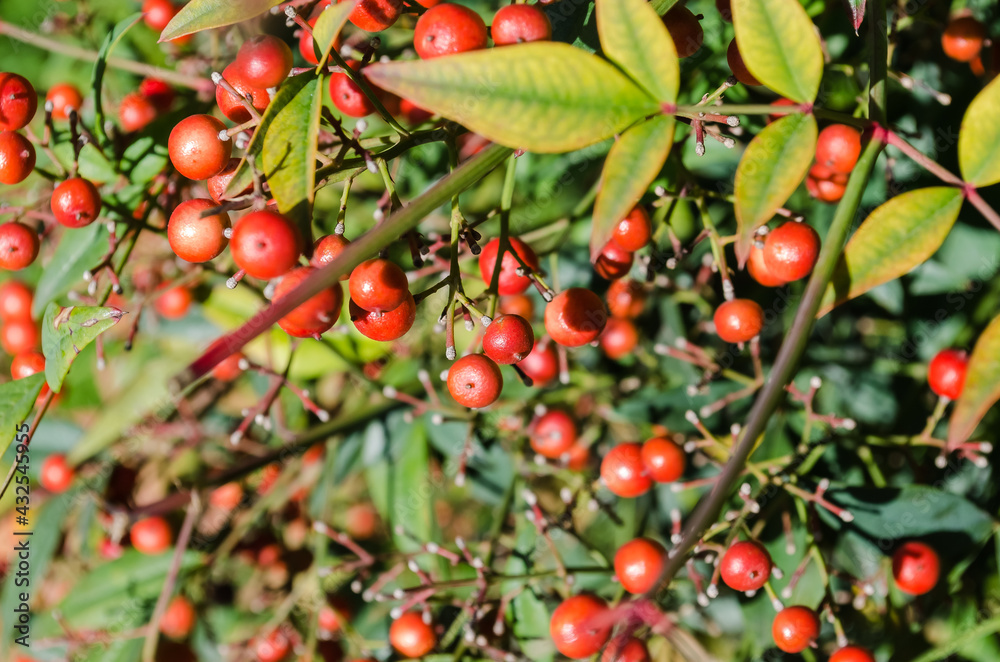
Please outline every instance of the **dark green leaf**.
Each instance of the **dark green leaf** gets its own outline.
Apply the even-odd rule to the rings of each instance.
[[[190,0],[171,20],[160,35],[159,42],[169,41],[185,35],[209,29],[226,26],[253,18],[280,4],[283,0],[240,0],[236,2],[229,0]]]
[[[84,272],[96,265],[108,249],[108,233],[105,223],[95,222],[84,228],[64,231],[50,262],[45,267],[35,292],[31,315],[36,318],[40,317],[48,304],[69,291],[73,286],[82,281]]]
[[[968,440],[989,409],[1000,399],[1000,316],[997,316],[983,332],[976,343],[969,361],[967,376],[961,395],[952,414],[949,427],[949,443],[954,447]]]
[[[679,63],[674,43],[666,27],[653,8],[646,0],[596,0],[597,23],[602,47],[607,57],[617,64],[660,103],[672,104],[676,102],[680,76]]]
[[[109,141],[104,129],[105,119],[102,102],[103,80],[107,65],[107,59],[112,51],[127,31],[143,19],[142,13],[135,13],[118,23],[105,38],[102,45],[93,69],[91,87],[94,93],[95,116],[94,121],[94,131],[99,142],[103,145]]]
[[[0,456],[4,453],[19,433],[19,426],[25,423],[45,382],[45,375],[38,373],[25,378],[0,384]],[[26,427],[23,432],[28,432]]]
[[[103,307],[69,307],[63,308],[52,302],[46,309],[42,325],[42,351],[46,360],[45,368],[46,378],[52,390],[58,393],[61,389],[63,381],[77,355],[99,335],[116,324],[125,313],[117,308]]]

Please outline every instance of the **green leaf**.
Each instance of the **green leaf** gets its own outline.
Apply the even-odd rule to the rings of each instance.
[[[143,13],[135,13],[115,25],[111,32],[107,34],[99,51],[97,60],[94,65],[91,82],[91,87],[94,93],[95,116],[94,123],[94,131],[99,142],[103,145],[107,144],[108,138],[104,129],[105,117],[102,101],[103,78],[107,67],[107,59],[112,51],[127,31],[143,19]]]
[[[740,267],[744,265],[749,255],[756,230],[770,220],[778,209],[786,203],[807,174],[815,153],[818,131],[815,117],[805,114],[792,114],[781,118],[767,126],[751,141],[740,160],[735,177],[735,199],[734,206],[738,227],[738,240],[735,248]]]
[[[955,632],[955,636],[939,644],[934,648],[914,658],[912,662],[935,662],[954,658],[965,648],[971,644],[983,639],[990,638],[1000,631],[1000,616],[994,616],[982,621],[977,620],[968,627]]]
[[[0,384],[0,456],[5,452],[17,435],[20,425],[25,423],[45,382],[45,376],[39,372],[26,378]],[[26,427],[24,433],[28,432]]]
[[[874,210],[850,239],[828,287],[817,315],[821,317],[841,303],[859,296],[877,286],[900,277],[927,260],[941,246],[958,216],[964,197],[959,189],[947,187],[931,187],[908,192],[895,197]]]
[[[264,172],[280,211],[297,222],[305,238],[311,237],[312,205],[315,196],[316,156],[321,110],[323,103],[323,77],[319,76],[307,83],[277,115],[265,135],[262,155]]]
[[[78,161],[79,169],[79,175],[96,184],[110,182],[118,176],[112,165],[95,145],[91,143],[87,143],[81,148]],[[58,143],[51,148],[63,167],[69,170],[72,165],[74,155],[72,143],[68,141]]]
[[[635,206],[662,168],[673,144],[674,130],[674,116],[658,115],[650,120],[628,129],[613,145],[605,161],[599,192],[595,201],[590,248],[592,261],[596,260],[613,233],[616,226]]]
[[[606,139],[645,116],[660,112],[659,105],[613,66],[598,57],[566,44],[537,42],[491,50],[478,51],[430,60],[373,64],[364,71],[376,85],[456,122],[502,145],[538,152],[555,153],[575,150]]]
[[[659,16],[663,16],[665,14],[674,6],[678,4],[679,0],[651,0],[650,4]]]
[[[283,0],[240,0],[236,2],[229,0],[191,0],[177,13],[160,34],[159,42],[169,41],[185,35],[209,29],[221,27],[248,20],[262,14],[280,4]]]
[[[435,539],[435,517],[433,507],[435,489],[429,474],[429,454],[427,434],[423,422],[419,420],[412,423],[404,423],[401,417],[388,419],[390,438],[406,440],[399,447],[399,455],[392,458],[389,471],[390,499],[389,504],[392,527],[403,526],[410,535],[394,535],[397,546],[401,551],[416,551],[420,546],[412,540],[430,541]]]
[[[747,69],[764,85],[797,103],[810,103],[816,99],[823,72],[823,51],[813,23],[798,0],[732,0],[733,20],[738,47]]]
[[[597,25],[603,50],[608,58],[617,64],[650,94],[661,103],[672,104],[676,102],[679,85],[679,63],[673,40],[658,14],[646,0],[596,0]]]
[[[68,292],[73,286],[82,281],[83,273],[97,264],[108,249],[108,232],[105,223],[95,222],[84,228],[63,232],[52,258],[43,271],[36,290],[32,307],[32,315],[39,318],[49,303]]]
[[[979,338],[970,357],[965,384],[950,421],[948,439],[952,447],[969,439],[986,413],[1000,398],[1000,315],[987,326]]]
[[[352,0],[330,6],[321,13],[313,29],[314,39],[314,47],[320,49],[319,63],[317,67],[317,73],[321,73],[326,66],[326,60],[329,54],[337,40],[351,13],[357,4],[358,0]]]
[[[62,307],[52,302],[46,309],[42,325],[42,351],[45,357],[45,375],[50,387],[57,393],[61,390],[62,384],[77,354],[105,331],[118,323],[125,313],[117,308],[107,307]]]
[[[1000,77],[985,87],[973,100],[967,109],[961,124],[958,141],[958,152],[960,168],[965,181],[978,187],[989,186],[1000,182],[1000,126],[997,121],[1000,110]]]

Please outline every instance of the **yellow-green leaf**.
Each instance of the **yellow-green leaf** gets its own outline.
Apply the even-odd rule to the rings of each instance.
[[[997,78],[979,93],[970,104],[962,121],[958,141],[958,151],[960,167],[964,180],[978,187],[992,185],[1000,182],[1000,125],[997,120],[1000,115],[1000,78]]]
[[[966,379],[963,389],[950,420],[948,442],[953,446],[963,443],[969,439],[987,412],[1000,398],[1000,316],[997,316],[986,328],[977,342],[970,357]]]
[[[160,42],[169,41],[185,35],[209,29],[226,26],[254,18],[280,4],[284,0],[192,0],[183,6],[163,30],[159,39]]]
[[[538,152],[555,153],[575,150],[606,139],[642,118],[660,112],[657,102],[611,65],[597,56],[563,43],[537,42],[426,60],[376,64],[366,67],[365,74],[377,85],[458,123],[502,145]]]
[[[673,40],[656,11],[646,0],[596,0],[596,16],[601,45],[606,56],[618,65],[656,99],[662,103],[673,104],[676,100],[679,87],[679,63]]]
[[[661,169],[673,144],[674,128],[674,116],[659,115],[648,121],[628,129],[612,147],[605,162],[599,192],[595,201],[591,241],[591,259],[595,261],[619,222],[632,210]]]
[[[321,13],[313,29],[314,39],[314,46],[320,49],[320,54],[317,72],[325,68],[325,61],[337,40],[351,13],[360,0],[349,0],[329,7]]]
[[[27,419],[45,382],[45,376],[40,372],[25,378],[12,381],[0,385],[0,455],[6,452],[11,443],[20,435],[28,433]],[[24,424],[23,428],[19,427]]]
[[[746,263],[756,229],[768,222],[794,192],[807,174],[815,153],[818,131],[813,115],[793,114],[781,118],[767,126],[750,142],[739,163],[735,177],[735,211],[738,227],[738,240],[735,248],[740,267]]]
[[[824,296],[818,315],[822,316],[841,303],[857,297],[882,284],[904,275],[930,258],[943,243],[957,218],[963,201],[962,191],[948,187],[931,187],[904,193],[890,200],[874,210],[858,229],[848,243]]]
[[[748,70],[763,84],[781,95],[800,103],[810,103],[816,99],[823,71],[823,57],[822,48],[813,23],[798,0],[732,0],[731,4],[737,45]]]
[[[116,324],[125,313],[117,308],[74,306],[64,308],[55,303],[50,303],[47,307],[43,318],[41,339],[42,351],[45,358],[45,373],[47,382],[53,391],[60,392],[63,381],[77,355],[99,335]]]

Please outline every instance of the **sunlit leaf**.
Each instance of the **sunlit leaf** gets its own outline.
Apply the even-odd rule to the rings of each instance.
[[[987,412],[1000,398],[1000,316],[998,316],[988,326],[979,338],[970,357],[965,384],[950,421],[948,438],[950,444],[957,445],[969,439]]]
[[[330,52],[336,43],[343,28],[347,23],[351,12],[360,0],[350,0],[329,7],[321,13],[313,29],[314,41],[314,46],[319,49],[320,56],[317,71],[321,71]]]
[[[679,63],[673,39],[654,9],[646,0],[597,0],[596,7],[598,28],[602,47],[606,56],[617,64],[660,103],[672,103],[676,101],[679,84]]]
[[[280,4],[283,0],[240,0],[236,2],[229,0],[191,0],[177,13],[164,29],[159,38],[160,42],[169,41],[185,35],[209,29],[226,26],[253,18]]]
[[[117,308],[107,307],[86,307],[80,306],[63,308],[52,302],[46,309],[42,325],[42,350],[46,360],[45,367],[46,378],[53,391],[60,392],[64,379],[77,355],[99,335],[116,324],[125,313]]]
[[[1000,110],[1000,77],[983,89],[971,102],[962,121],[958,141],[959,162],[963,178],[968,182],[978,187],[993,185],[1000,182],[1000,126],[997,121]]]

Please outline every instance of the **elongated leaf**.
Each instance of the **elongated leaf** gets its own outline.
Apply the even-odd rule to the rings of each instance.
[[[876,209],[861,225],[847,244],[843,256],[825,293],[818,315],[822,316],[841,303],[857,297],[882,284],[900,277],[929,259],[945,240],[958,215],[963,199],[960,189],[946,187],[933,187],[908,192],[893,198]]]
[[[39,318],[50,302],[63,295],[78,283],[82,282],[84,272],[97,264],[108,248],[108,233],[105,224],[95,222],[84,228],[70,231],[64,231],[51,261],[46,265],[36,289],[32,309],[32,317]]]
[[[949,423],[949,444],[959,444],[969,439],[986,413],[1000,398],[1000,315],[989,324],[977,341],[970,358],[965,384]]]
[[[320,113],[323,103],[323,75],[307,83],[275,119],[264,138],[263,161],[264,171],[280,211],[297,222],[304,238],[308,241],[311,234],[312,208],[315,192],[317,140],[319,131]]]
[[[427,435],[423,419],[407,424],[402,418],[393,416],[388,422],[390,438],[394,437],[406,441],[396,447],[400,454],[392,458],[389,472],[390,486],[390,515],[393,526],[403,526],[411,536],[393,535],[397,545],[401,550],[414,551],[417,546],[413,541],[413,537],[419,540],[433,540],[436,527],[433,506],[434,487],[429,474],[429,453]]]
[[[610,150],[604,166],[600,188],[595,204],[591,240],[591,259],[595,261],[610,238],[617,224],[632,210],[661,169],[673,144],[674,126],[674,116],[661,115],[627,130]]]
[[[365,70],[369,78],[377,85],[461,124],[491,140],[507,146],[539,152],[554,153],[575,150],[608,138],[644,116],[659,112],[659,104],[612,66],[596,56],[562,43],[530,43],[498,49],[473,52],[430,60],[375,64]]]
[[[1000,127],[997,122],[997,118],[1000,113],[1000,77],[983,89],[971,102],[965,114],[960,129],[958,143],[959,164],[964,180],[978,187],[993,185],[1000,182]]]
[[[811,19],[797,0],[731,0],[737,45],[747,68],[761,83],[791,100],[802,103],[813,102],[817,95],[823,71],[823,57],[822,48]]]
[[[673,40],[656,11],[646,0],[597,0],[596,7],[598,29],[603,50],[607,57],[617,64],[659,102],[671,104],[676,101],[679,84],[679,63]]]
[[[229,0],[191,0],[178,12],[161,33],[159,42],[169,41],[185,35],[209,29],[226,26],[253,18],[280,4],[283,0],[240,0],[236,2]]]
[[[313,29],[314,39],[314,46],[320,50],[319,64],[317,66],[317,73],[321,72],[325,66],[327,57],[334,46],[343,28],[347,23],[351,12],[360,0],[350,0],[329,7],[321,13]]]
[[[812,115],[796,114],[783,117],[764,128],[749,144],[740,161],[735,177],[735,210],[738,226],[738,240],[735,248],[740,267],[746,263],[756,230],[770,220],[778,209],[782,207],[806,176],[815,152],[818,131],[815,119]]]
[[[112,51],[124,35],[128,31],[142,19],[143,13],[135,13],[115,25],[111,32],[107,34],[100,49],[92,72],[91,87],[94,93],[95,115],[94,129],[98,139],[103,144],[107,144],[108,138],[104,130],[105,118],[102,101],[103,78],[107,65],[107,59]]]
[[[115,325],[125,313],[117,308],[107,307],[71,307],[63,308],[52,302],[46,309],[42,325],[42,350],[46,360],[45,367],[46,378],[53,391],[59,392],[63,382],[77,354],[105,331]]]
[[[22,430],[18,427],[25,421],[31,411],[45,381],[45,377],[41,372],[26,378],[0,384],[0,456],[4,453],[18,434],[27,433],[27,427]]]
[[[650,4],[660,17],[668,12],[671,8],[679,2],[679,0],[651,0]]]

